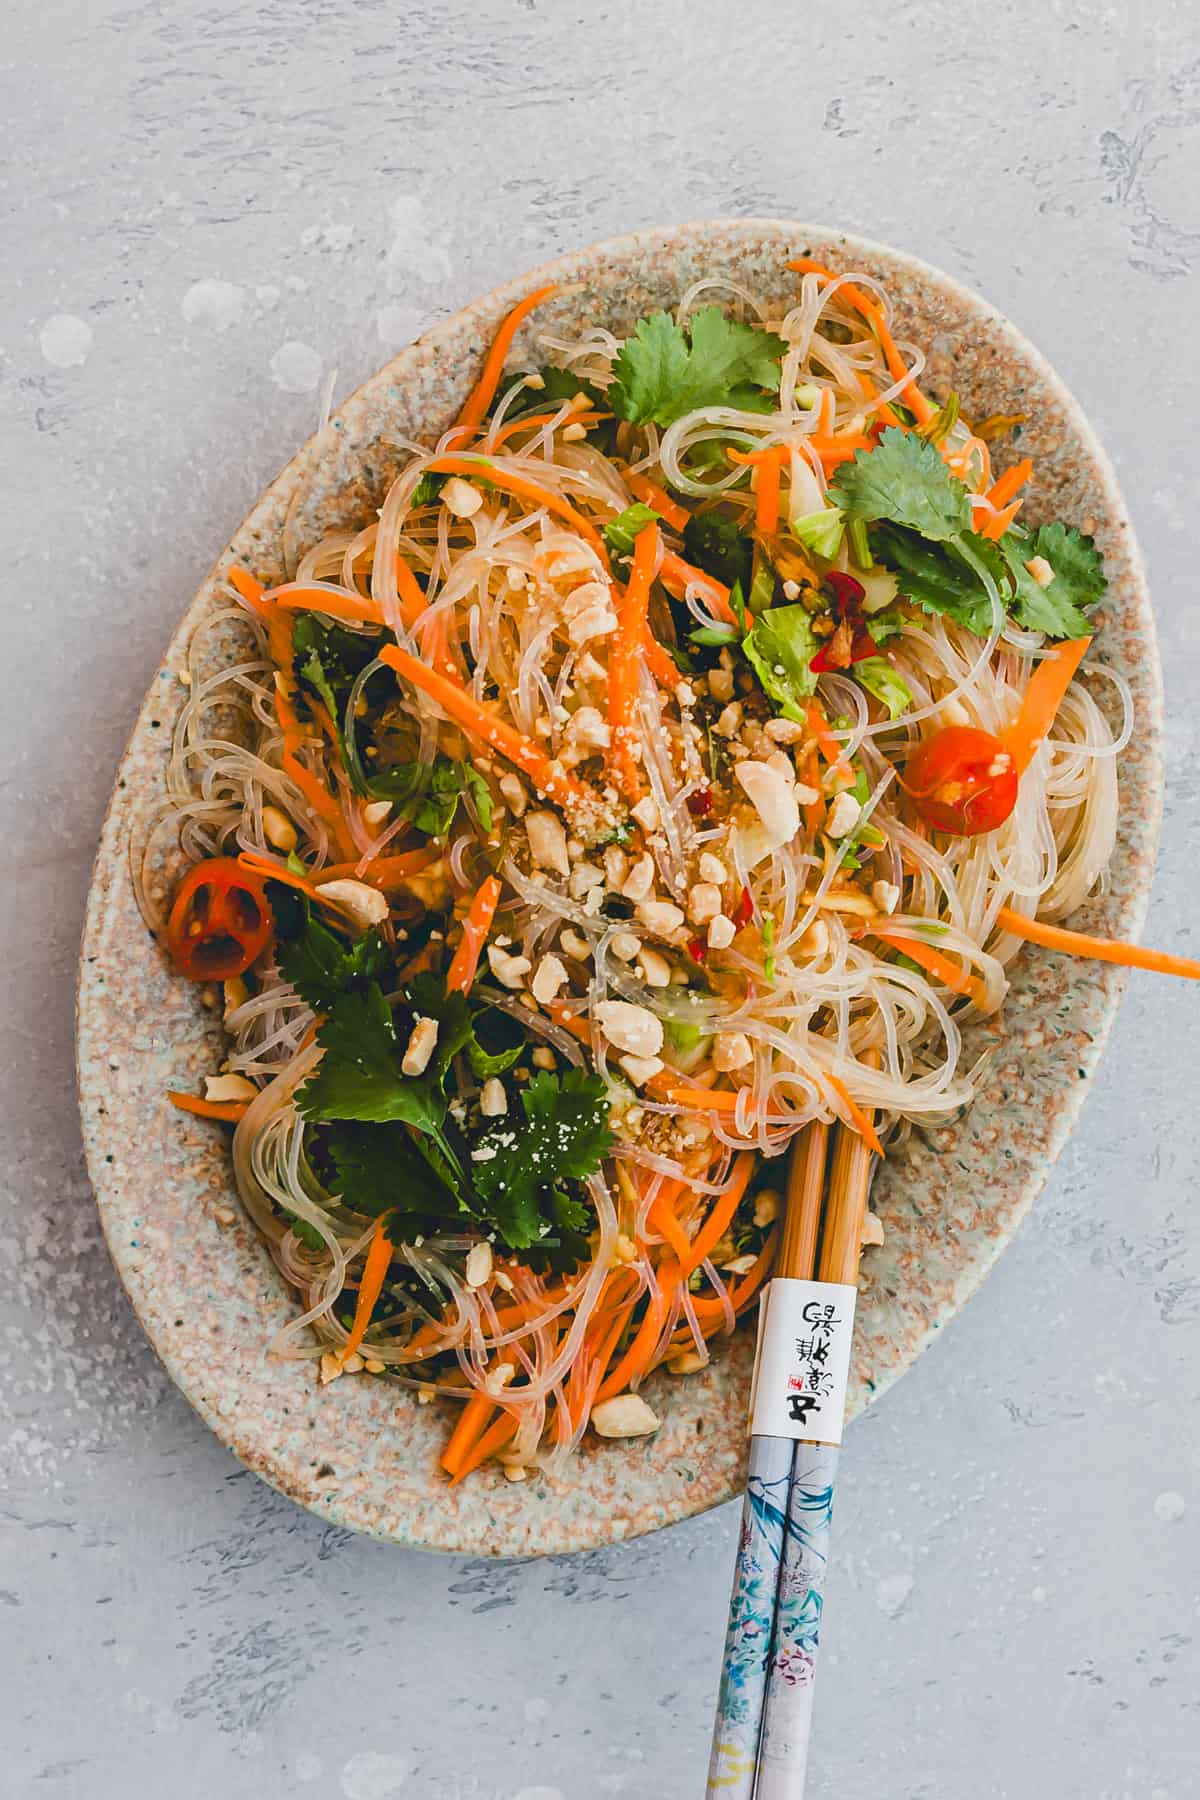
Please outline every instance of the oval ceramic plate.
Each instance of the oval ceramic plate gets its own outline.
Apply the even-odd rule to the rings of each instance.
[[[696,1378],[655,1377],[651,1398],[665,1421],[655,1437],[622,1444],[587,1442],[564,1483],[538,1478],[516,1487],[487,1470],[451,1492],[435,1466],[446,1415],[377,1380],[345,1380],[322,1390],[310,1365],[269,1360],[265,1346],[296,1305],[235,1199],[225,1132],[171,1110],[166,1088],[193,1089],[221,1057],[219,1026],[190,983],[173,979],[133,904],[127,845],[162,799],[165,752],[184,694],[173,674],[189,634],[215,602],[212,577],[188,607],[136,722],[105,823],[87,915],[79,998],[79,1075],[88,1161],[111,1254],[143,1326],[172,1377],[200,1414],[247,1466],[325,1519],[407,1545],[475,1554],[533,1555],[569,1551],[643,1533],[729,1499],[741,1486],[751,1337],[745,1330]],[[1027,412],[1020,448],[1038,467],[1030,513],[1060,516],[1098,534],[1111,573],[1098,654],[1127,675],[1137,702],[1137,733],[1121,761],[1122,825],[1106,895],[1088,907],[1084,925],[1120,937],[1136,936],[1148,890],[1159,806],[1160,693],[1152,620],[1137,551],[1111,468],[1076,404],[1032,347],[994,310],[946,276],[894,251],[819,228],[749,219],[644,231],[579,252],[515,281],[442,323],[366,383],[301,451],[260,499],[213,570],[236,557],[273,583],[321,533],[370,517],[395,466],[394,437],[434,439],[452,423],[498,320],[531,287],[553,279],[566,290],[537,314],[532,331],[602,323],[623,334],[648,309],[671,306],[697,276],[730,275],[780,304],[796,285],[784,264],[802,252],[879,276],[895,298],[901,334],[929,348],[931,391],[959,390],[967,415]],[[881,1175],[875,1194],[888,1239],[864,1264],[851,1406],[855,1411],[897,1378],[975,1288],[1030,1206],[1076,1116],[1116,1008],[1122,977],[1113,969],[1025,951],[1001,1020],[976,1027],[977,1048],[995,1045],[990,1084],[965,1121],[912,1143]]]

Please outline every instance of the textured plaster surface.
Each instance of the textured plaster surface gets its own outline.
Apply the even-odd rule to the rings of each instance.
[[[613,1793],[682,1800],[701,1789],[735,1523],[729,1508],[626,1547],[525,1566],[427,1558],[328,1529],[239,1469],[162,1375],[110,1270],[82,1170],[70,1074],[72,973],[91,854],[118,749],[166,636],[218,547],[315,420],[327,380],[343,395],[417,330],[524,266],[629,225],[726,213],[820,219],[907,247],[983,291],[1040,345],[1090,412],[1116,464],[1149,565],[1168,683],[1168,810],[1147,939],[1194,952],[1199,687],[1192,536],[1200,490],[1191,449],[1200,385],[1189,349],[1200,284],[1200,31],[1191,7],[898,5],[843,14],[797,6],[480,4],[93,4],[22,3],[8,13],[0,79],[0,385],[8,525],[3,657],[4,1140],[6,1313],[0,1391],[0,1793],[90,1800],[165,1790],[185,1800],[333,1793],[354,1800],[598,1800]],[[1200,1793],[1200,1268],[1192,1188],[1198,1022],[1194,991],[1143,978],[1131,985],[1079,1131],[1031,1219],[977,1299],[847,1440],[811,1792],[820,1800],[1173,1800]]]

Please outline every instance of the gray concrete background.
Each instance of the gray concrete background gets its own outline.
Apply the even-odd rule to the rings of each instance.
[[[73,965],[89,866],[115,757],[170,626],[233,525],[314,423],[324,380],[343,395],[422,325],[547,255],[634,225],[750,212],[836,222],[911,249],[984,291],[1040,344],[1094,415],[1124,481],[1154,580],[1170,709],[1166,834],[1147,939],[1196,953],[1197,732],[1196,525],[1200,222],[1200,23],[1191,5],[911,4],[854,8],[532,0],[270,0],[255,9],[229,0],[21,0],[7,11],[0,57],[5,605],[0,673],[5,1217],[0,1559],[0,1793],[35,1800],[341,1795],[351,1800],[686,1800],[701,1788],[736,1519],[730,1509],[611,1553],[516,1567],[410,1556],[324,1528],[239,1469],[166,1382],[134,1323],[101,1245],[79,1152],[70,1062]],[[1194,990],[1144,976],[1132,985],[1082,1127],[1032,1220],[967,1313],[848,1439],[811,1794],[845,1800],[1176,1800],[1199,1793],[1200,1266],[1192,1194],[1200,1019]]]

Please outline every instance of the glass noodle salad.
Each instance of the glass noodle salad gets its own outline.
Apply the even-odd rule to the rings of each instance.
[[[301,1305],[272,1350],[312,1362],[320,1379],[381,1377],[455,1404],[442,1464],[454,1482],[494,1458],[510,1479],[562,1467],[587,1431],[620,1438],[654,1431],[665,1388],[646,1379],[700,1369],[769,1276],[790,1144],[808,1120],[839,1120],[879,1143],[952,1117],[972,1099],[983,1071],[964,1051],[963,1024],[1004,1004],[1007,968],[1027,936],[1079,954],[1118,952],[1055,926],[1101,882],[1117,826],[1116,758],[1132,727],[1121,676],[1085,658],[1106,579],[1093,541],[1069,523],[1029,523],[1022,501],[1034,469],[1012,453],[1019,418],[966,419],[954,394],[926,395],[921,350],[892,336],[890,300],[876,281],[801,261],[785,312],[726,280],[703,280],[621,340],[605,330],[525,332],[535,351],[509,366],[517,329],[555,290],[532,292],[502,326],[458,421],[433,448],[411,441],[375,518],[314,545],[279,587],[238,566],[192,644],[163,817],[187,872],[165,885],[149,847],[136,866],[141,904],[181,974],[222,988],[229,1054],[204,1096],[172,1095],[188,1113],[229,1122],[240,1197]],[[199,640],[234,632],[241,651],[205,675]]]

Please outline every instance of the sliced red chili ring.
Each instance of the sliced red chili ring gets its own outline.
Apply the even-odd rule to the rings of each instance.
[[[193,981],[228,980],[244,973],[265,949],[274,935],[274,921],[262,878],[245,869],[236,859],[220,857],[199,862],[187,872],[176,893],[166,931],[167,946],[180,972]]]

